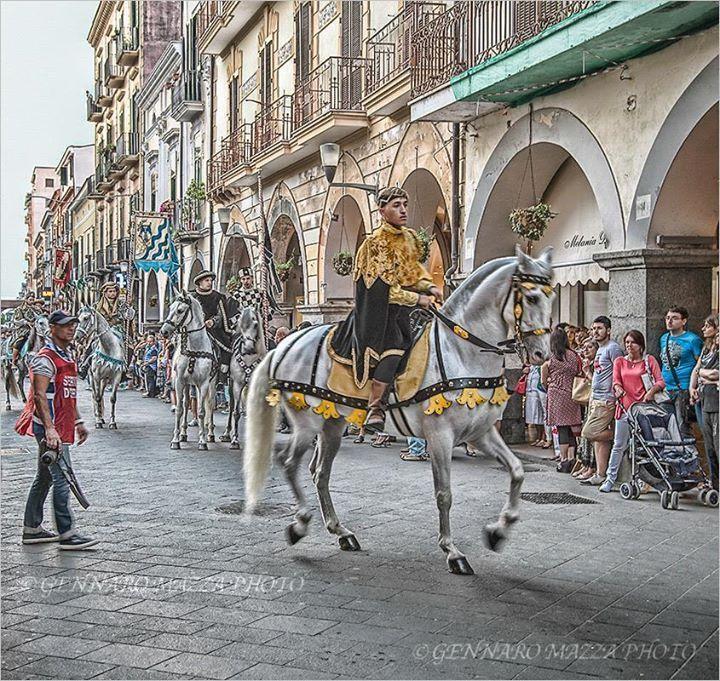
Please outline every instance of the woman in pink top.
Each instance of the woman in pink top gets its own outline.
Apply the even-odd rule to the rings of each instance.
[[[607,471],[606,479],[600,488],[600,492],[611,492],[615,484],[622,459],[629,442],[630,433],[627,419],[620,406],[627,410],[634,404],[641,401],[650,402],[654,400],[654,395],[665,387],[660,367],[655,357],[645,354],[645,338],[639,330],[631,330],[625,334],[623,342],[627,355],[615,359],[613,367],[613,390],[619,402],[616,412],[616,419],[614,440]],[[653,383],[652,389],[646,390],[642,376],[650,373]]]

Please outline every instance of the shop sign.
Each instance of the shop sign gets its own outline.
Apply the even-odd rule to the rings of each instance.
[[[600,248],[607,249],[609,246],[609,241],[607,236],[603,230],[598,233],[587,236],[576,233],[569,239],[565,240],[564,244],[564,248],[569,250],[587,248]]]

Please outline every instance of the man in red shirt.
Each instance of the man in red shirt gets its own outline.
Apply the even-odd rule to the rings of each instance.
[[[72,513],[69,506],[70,486],[63,471],[71,468],[69,449],[77,437],[77,443],[82,444],[87,438],[88,434],[76,406],[77,366],[68,348],[75,334],[77,318],[60,309],[49,315],[50,339],[30,363],[31,388],[26,405],[14,428],[19,434],[34,436],[40,445],[44,439],[48,450],[57,450],[57,457],[48,465],[41,460],[42,446],[38,456],[38,470],[30,490],[26,504],[22,540],[24,544],[58,542],[61,550],[81,550],[97,544],[98,540],[81,536],[76,532]],[[53,489],[53,505],[58,535],[42,528],[44,502],[52,485]]]

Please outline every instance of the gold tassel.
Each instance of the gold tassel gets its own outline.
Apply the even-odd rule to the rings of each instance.
[[[476,388],[465,388],[460,396],[455,400],[458,404],[467,406],[469,409],[473,409],[478,405],[485,403],[487,401]]]
[[[335,404],[327,400],[322,400],[320,404],[312,410],[317,414],[322,416],[326,419],[332,418],[336,419],[341,418],[336,408]]]
[[[441,415],[443,411],[451,406],[451,402],[449,402],[441,392],[439,394],[432,396],[429,401],[428,408],[423,412],[427,415],[436,414]]]
[[[490,404],[497,405],[501,405],[505,403],[510,397],[510,395],[506,389],[505,385],[502,385],[495,388],[492,398],[490,400]]]
[[[281,396],[281,391],[276,388],[272,388],[269,392],[265,398],[267,402],[271,407],[275,407],[279,404]]]
[[[302,393],[295,392],[288,398],[288,402],[295,410],[299,411],[310,408],[305,399],[305,395]]]
[[[360,409],[359,408],[353,410],[345,419],[348,423],[352,424],[359,428],[363,426],[367,414],[366,410]]]

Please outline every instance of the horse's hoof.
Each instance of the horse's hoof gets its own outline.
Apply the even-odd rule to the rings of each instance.
[[[213,435],[208,435],[207,438],[207,442],[214,443],[215,441],[215,436]]]
[[[181,449],[180,444],[179,442],[171,442],[170,445],[171,450],[179,450]]]
[[[208,449],[208,447],[206,443],[198,443],[198,450],[201,451],[207,451]]]
[[[486,526],[483,531],[484,538],[488,548],[493,551],[497,552],[501,549],[506,538],[505,534],[496,528],[490,529]]]
[[[11,405],[9,404],[7,404],[5,408],[6,410],[7,411],[11,411]]]
[[[348,535],[342,536],[338,540],[341,550],[346,551],[360,551],[361,547],[358,541],[354,535]]]
[[[181,435],[179,441],[182,442],[187,442],[187,435]]]
[[[105,421],[103,417],[101,420],[100,418],[100,423],[105,424]]]
[[[459,558],[452,558],[448,559],[448,566],[451,573],[459,575],[474,575],[474,571],[465,557],[461,557]]]
[[[286,529],[286,538],[289,544],[293,545],[299,542],[304,536],[296,531],[294,524],[289,524]]]
[[[229,449],[232,450],[239,450],[240,448],[239,442],[235,441],[237,442],[231,442],[230,445]]]
[[[104,427],[103,423],[98,422],[98,423],[95,424],[95,428],[98,429],[103,429]]]
[[[110,423],[108,427],[108,428],[113,430],[117,430],[118,428],[116,423]]]
[[[223,434],[219,436],[219,441],[222,442],[230,442],[231,440],[230,436],[225,434]]]

